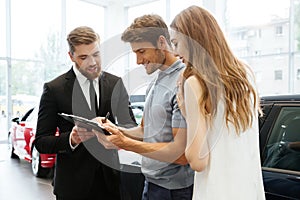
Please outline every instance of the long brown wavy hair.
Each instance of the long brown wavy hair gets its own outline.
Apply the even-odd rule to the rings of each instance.
[[[189,63],[183,74],[185,80],[191,76],[195,76],[198,80],[202,89],[201,99],[199,99],[199,104],[202,111],[208,118],[210,125],[217,111],[218,100],[223,96],[225,101],[225,109],[226,121],[227,127],[231,122],[234,126],[237,134],[251,127],[253,121],[256,114],[252,112],[260,111],[258,97],[256,90],[248,78],[254,79],[253,73],[246,73],[251,71],[248,66],[236,57],[231,50],[220,27],[214,17],[206,10],[197,6],[191,6],[179,13],[174,19],[170,26],[173,30],[185,35],[179,42],[184,44],[188,51],[189,56],[188,61]]]

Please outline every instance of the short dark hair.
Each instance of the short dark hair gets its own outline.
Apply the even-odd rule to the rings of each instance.
[[[133,23],[123,32],[121,39],[125,42],[149,42],[153,44],[153,46],[157,47],[157,43],[158,39],[161,35],[165,37],[169,45],[171,45],[169,31],[168,33],[168,28],[166,24],[162,18],[158,15],[154,14],[147,14],[149,15],[144,15],[135,19]]]

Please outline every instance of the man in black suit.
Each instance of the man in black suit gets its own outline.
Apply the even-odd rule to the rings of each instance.
[[[120,181],[119,162],[118,155],[116,150],[107,150],[99,144],[93,132],[76,126],[59,116],[58,113],[72,114],[91,119],[97,116],[104,116],[110,111],[109,119],[116,124],[116,119],[120,125],[132,126],[136,125],[132,112],[129,106],[129,98],[121,78],[108,73],[101,70],[100,47],[99,35],[89,27],[79,27],[71,31],[67,39],[69,46],[69,55],[74,65],[70,70],[44,85],[43,93],[41,97],[37,124],[36,137],[34,144],[40,153],[57,153],[55,171],[53,183],[55,196],[59,200],[84,200],[111,199],[115,200],[120,199]],[[94,89],[94,103],[90,96],[89,89],[93,83]],[[57,129],[59,130],[59,136],[54,136]]]

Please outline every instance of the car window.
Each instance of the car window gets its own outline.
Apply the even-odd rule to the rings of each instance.
[[[283,107],[280,112],[271,132],[270,138],[269,138],[266,149],[264,152],[264,158],[263,167],[267,167],[287,170],[300,171],[300,107]]]
[[[260,129],[263,125],[265,121],[266,117],[267,116],[268,116],[271,109],[273,105],[273,103],[268,103],[270,104],[263,104],[261,105],[262,109],[263,115],[259,117],[259,127]]]

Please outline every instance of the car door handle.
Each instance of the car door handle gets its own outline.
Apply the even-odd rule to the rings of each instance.
[[[289,177],[286,179],[293,181],[300,182],[300,177]]]

